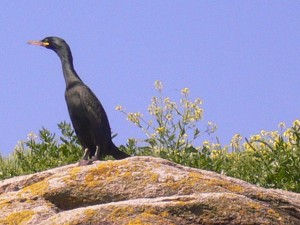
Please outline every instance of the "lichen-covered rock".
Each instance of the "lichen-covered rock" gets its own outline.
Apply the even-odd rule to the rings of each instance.
[[[162,159],[150,157],[132,157],[118,161],[97,162],[92,165],[78,167],[74,164],[46,171],[32,175],[17,177],[0,182],[0,224],[47,224],[51,225],[58,224],[150,224],[300,224],[300,194],[277,190],[260,188],[240,180],[228,177],[212,172],[184,167]]]

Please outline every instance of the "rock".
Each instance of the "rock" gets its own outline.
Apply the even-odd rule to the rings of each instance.
[[[132,157],[123,160],[96,162],[92,165],[79,167],[75,164],[49,170],[31,175],[22,176],[9,179],[0,182],[0,224],[24,224],[45,225],[66,224],[71,225],[102,224],[106,225],[115,224],[234,224],[300,224],[300,194],[279,190],[261,188],[240,180],[224,176],[216,173],[182,166],[163,159],[150,157]]]

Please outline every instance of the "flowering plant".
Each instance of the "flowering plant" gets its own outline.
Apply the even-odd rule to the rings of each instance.
[[[205,130],[202,133],[199,128],[199,123],[203,118],[202,100],[199,97],[192,101],[189,98],[189,89],[184,87],[181,91],[181,98],[179,103],[172,101],[169,97],[165,97],[163,93],[163,84],[159,81],[155,81],[154,87],[158,92],[158,96],[152,97],[150,105],[148,107],[148,111],[150,115],[151,119],[147,120],[145,119],[144,115],[139,112],[131,113],[126,112],[122,106],[117,106],[116,109],[126,115],[128,120],[141,129],[147,137],[143,140],[139,140],[131,138],[128,142],[130,146],[137,149],[140,143],[146,143],[146,147],[151,147],[151,151],[160,156],[165,153],[170,151],[174,153],[180,151],[196,152],[202,148],[200,147],[195,147],[195,140],[203,133],[211,134],[215,132],[217,128],[215,124],[208,122]]]

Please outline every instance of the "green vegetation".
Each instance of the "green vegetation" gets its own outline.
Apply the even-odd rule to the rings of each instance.
[[[62,134],[60,138],[60,142],[57,141],[55,134],[50,133],[47,129],[43,128],[39,133],[39,137],[35,134],[32,133],[28,134],[27,141],[19,141],[12,154],[8,158],[0,157],[0,179],[4,179],[16,176],[25,174],[29,174],[64,165],[72,163],[77,161],[81,158],[83,153],[81,148],[77,141],[75,134],[70,125],[65,122],[63,122],[58,125],[60,130]]]
[[[145,138],[140,139],[129,138],[127,144],[119,147],[124,151],[132,155],[149,155],[164,158],[187,166],[209,170],[244,180],[257,185],[269,188],[278,188],[296,192],[300,192],[300,121],[296,120],[290,128],[286,128],[284,123],[279,123],[279,131],[266,131],[262,130],[260,134],[251,136],[244,141],[240,134],[236,134],[228,145],[222,146],[214,136],[216,131],[216,125],[210,122],[204,125],[202,102],[198,97],[193,101],[189,99],[189,88],[182,89],[179,102],[175,102],[163,95],[163,84],[157,80],[154,85],[159,94],[152,98],[148,110],[149,114],[147,117],[138,112],[129,114],[122,106],[117,106],[117,110],[124,114],[130,122],[142,130]],[[43,128],[39,133],[39,137],[32,133],[28,135],[28,140],[24,142],[19,142],[14,151],[8,158],[0,157],[0,180],[19,175],[32,173],[79,161],[83,153],[74,133],[69,124],[63,122],[58,125],[62,133],[58,141],[54,134]]]

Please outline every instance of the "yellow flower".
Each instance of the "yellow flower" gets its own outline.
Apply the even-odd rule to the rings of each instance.
[[[167,114],[166,117],[167,120],[171,121],[173,118],[171,114]]]
[[[121,105],[117,105],[115,108],[115,110],[119,111],[123,111],[124,109]]]
[[[14,149],[14,151],[20,153],[24,151],[24,146],[22,141],[18,141]]]
[[[156,110],[155,106],[151,105],[148,107],[148,111],[150,115],[155,115],[155,108]]]
[[[156,129],[156,132],[162,134],[164,133],[166,128],[164,127],[160,127]]]
[[[168,101],[170,102],[165,102],[165,107],[163,108],[169,110],[176,109],[177,109],[177,106],[175,102],[174,102]]]
[[[211,134],[212,133],[216,132],[217,128],[217,125],[216,124],[209,121],[208,120],[207,127],[207,132]]]
[[[236,152],[231,152],[226,154],[226,158],[230,159],[234,159],[236,156]]]
[[[262,139],[260,135],[252,135],[250,138],[250,140],[254,141],[255,140],[261,140]]]
[[[293,135],[293,133],[291,129],[290,128],[286,130],[283,134],[283,136],[287,138],[291,138]]]
[[[196,109],[195,112],[195,118],[196,120],[200,120],[203,116],[203,110],[199,108],[200,109]]]
[[[137,112],[138,113],[129,113],[128,112],[127,119],[137,125],[140,125],[140,120],[143,115],[141,113]]]
[[[30,141],[33,141],[37,139],[38,137],[35,133],[31,132],[27,135],[27,139]]]
[[[245,142],[243,145],[244,147],[246,152],[248,152],[253,153],[254,151],[254,149],[250,147],[248,143]]]
[[[234,148],[238,148],[240,144],[240,141],[244,138],[239,134],[235,134],[232,139],[231,142],[232,147]]]
[[[158,102],[158,98],[155,96],[153,96],[151,100],[152,104],[156,104]]]
[[[212,149],[211,148],[211,143],[208,141],[206,140],[202,143],[203,147],[204,148],[208,150]]]
[[[154,85],[157,90],[160,91],[163,89],[163,85],[162,82],[157,80],[158,81],[155,81]]]
[[[261,130],[261,132],[260,132],[262,136],[267,136],[269,132],[265,131],[266,130]]]
[[[212,150],[211,152],[211,156],[209,156],[213,159],[214,159],[218,158],[221,154],[221,151],[219,150]]]
[[[300,121],[299,120],[295,120],[293,123],[293,127],[300,127]]]
[[[170,103],[170,98],[168,97],[164,99],[164,103]]]
[[[196,98],[194,102],[195,102],[195,104],[199,105],[203,104],[203,102],[200,98]]]
[[[278,126],[278,127],[282,129],[286,128],[286,126],[284,122],[280,122]]]
[[[207,140],[203,142],[203,146],[204,144],[205,146],[210,145],[209,140],[208,142]]]
[[[182,94],[185,95],[189,94],[189,89],[187,88],[183,88],[181,91]]]

